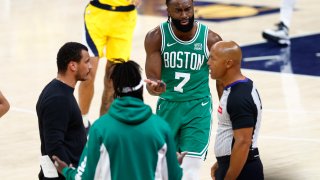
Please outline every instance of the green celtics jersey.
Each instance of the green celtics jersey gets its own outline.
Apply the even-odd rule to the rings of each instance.
[[[164,21],[160,26],[162,37],[161,53],[162,63],[162,73],[161,78],[166,84],[166,91],[159,96],[162,98],[173,101],[185,101],[202,98],[209,95],[210,91],[208,83],[209,69],[207,64],[209,53],[207,45],[208,29],[206,26],[196,21],[197,27],[195,35],[190,41],[182,41],[175,36],[170,23]]]

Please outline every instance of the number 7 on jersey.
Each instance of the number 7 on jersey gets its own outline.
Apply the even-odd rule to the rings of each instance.
[[[178,85],[174,87],[174,91],[180,92],[183,93],[183,87],[190,79],[190,74],[188,73],[175,72],[175,79],[179,79],[183,78],[183,79]]]

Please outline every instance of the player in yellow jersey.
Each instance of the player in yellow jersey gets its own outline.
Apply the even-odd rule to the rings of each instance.
[[[110,68],[113,62],[114,63],[113,59],[120,58],[127,60],[129,59],[132,47],[132,41],[134,29],[136,25],[137,14],[136,7],[140,4],[141,0],[91,0],[85,10],[84,16],[85,30],[84,40],[88,47],[92,62],[93,65],[89,80],[80,84],[79,89],[79,105],[83,116],[84,126],[88,129],[89,125],[88,114],[94,93],[94,82],[99,60],[100,58],[105,56],[107,58],[107,62],[105,70],[104,87],[100,111],[100,116],[107,112],[113,99],[113,91],[108,82]]]

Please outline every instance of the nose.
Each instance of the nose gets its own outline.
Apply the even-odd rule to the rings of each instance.
[[[89,69],[92,69],[93,66],[92,65],[91,60],[89,63]]]
[[[182,11],[182,14],[181,15],[183,19],[188,19],[188,12],[186,11]]]

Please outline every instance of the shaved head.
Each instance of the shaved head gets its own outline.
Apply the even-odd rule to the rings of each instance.
[[[220,41],[218,42],[212,46],[212,48],[213,52],[217,54],[219,57],[223,57],[226,60],[232,60],[234,63],[234,65],[241,65],[242,53],[241,49],[238,44],[233,41]]]
[[[242,74],[241,73],[241,67],[242,53],[241,49],[238,44],[233,41],[220,41],[216,43],[210,48],[210,54],[209,59],[207,63],[209,66],[211,78],[214,79],[220,80],[224,85],[226,85],[232,82],[236,79],[239,78],[243,78]]]

